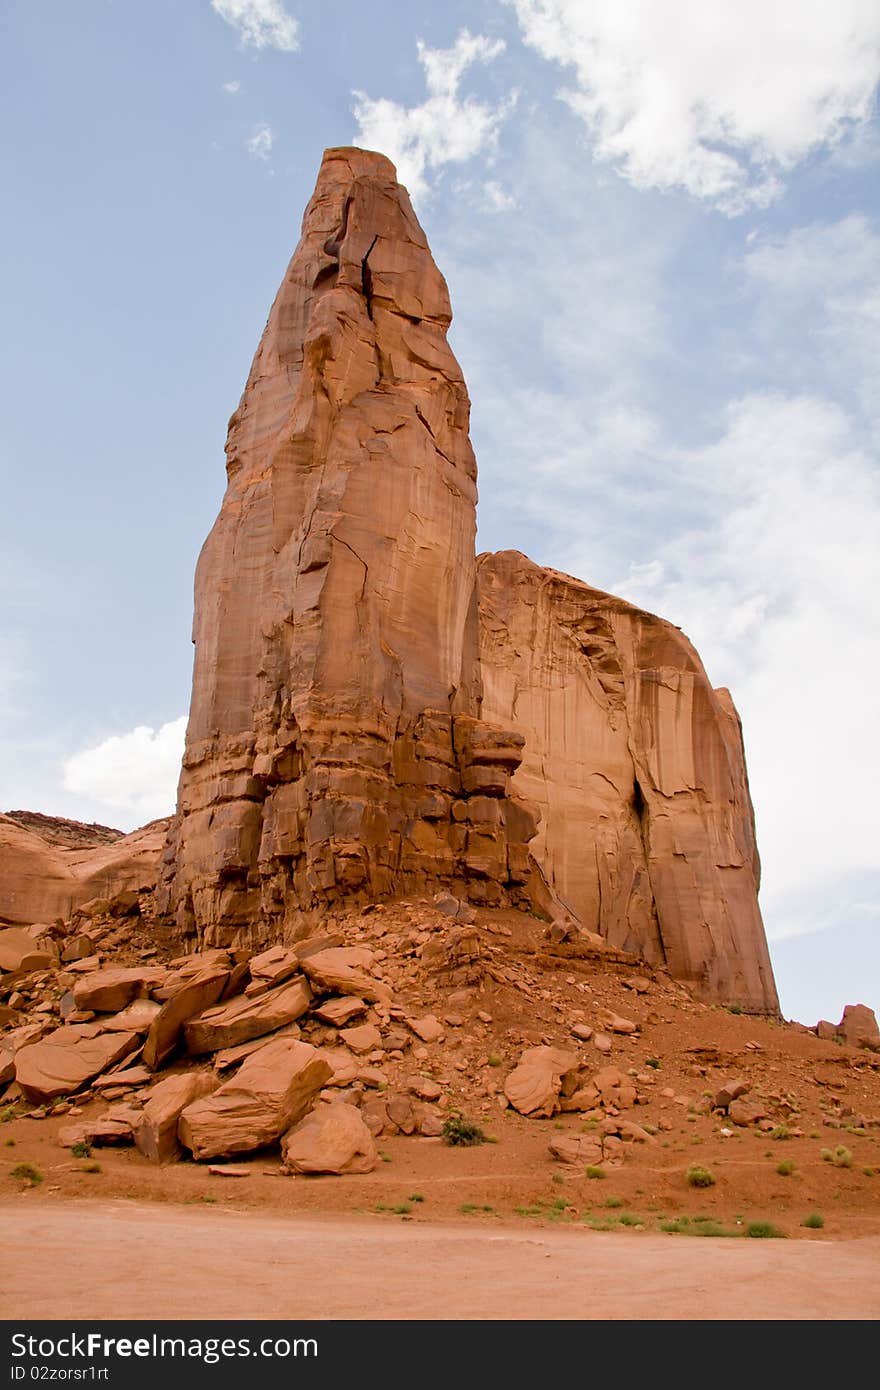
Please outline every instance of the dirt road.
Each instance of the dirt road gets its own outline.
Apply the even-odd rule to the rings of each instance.
[[[20,1200],[0,1203],[0,1302],[6,1318],[256,1318],[697,1320],[702,1319],[872,1319],[880,1316],[880,1238],[815,1242],[696,1239],[637,1232],[599,1233],[584,1229],[518,1228],[502,1224],[434,1225],[374,1217],[267,1217],[224,1209],[200,1210],[127,1202]]]

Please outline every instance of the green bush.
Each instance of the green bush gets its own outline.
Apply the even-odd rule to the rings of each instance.
[[[823,1160],[830,1163],[834,1166],[845,1168],[851,1168],[853,1159],[852,1153],[845,1145],[839,1145],[832,1149],[821,1149],[821,1156]]]
[[[784,1232],[769,1221],[754,1221],[749,1223],[746,1229],[746,1237],[763,1239],[776,1238],[784,1238]]]
[[[776,1171],[779,1176],[789,1176],[793,1174],[795,1170],[795,1165],[793,1161],[789,1160],[784,1160],[777,1165]]]
[[[802,1226],[808,1229],[817,1230],[823,1229],[825,1223],[823,1215],[817,1211],[812,1211],[803,1219]]]
[[[592,1165],[586,1168],[586,1176],[590,1179],[606,1179],[606,1172],[600,1167]]]
[[[715,1178],[710,1170],[699,1165],[692,1165],[687,1169],[686,1178],[689,1186],[697,1188],[707,1188],[715,1185]]]
[[[447,1117],[443,1124],[441,1133],[444,1143],[449,1146],[475,1146],[487,1142],[485,1133],[480,1127],[457,1112]]]
[[[10,1171],[10,1177],[17,1180],[25,1181],[32,1187],[36,1186],[44,1180],[44,1176],[37,1166],[29,1162],[23,1162],[14,1166]]]
[[[74,1144],[71,1148],[71,1155],[77,1158],[89,1158],[91,1155],[91,1147],[86,1141],[81,1141]]]

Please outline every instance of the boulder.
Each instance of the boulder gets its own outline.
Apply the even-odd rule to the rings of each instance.
[[[380,1031],[375,1025],[367,1023],[354,1027],[342,1029],[340,1035],[341,1039],[352,1052],[361,1055],[382,1048],[382,1035]]]
[[[252,979],[266,981],[270,984],[280,984],[299,970],[300,960],[296,950],[277,945],[249,959],[249,968]]]
[[[742,1079],[735,1079],[725,1083],[716,1091],[714,1099],[714,1107],[723,1110],[727,1110],[731,1103],[746,1094],[750,1088],[750,1083]]]
[[[563,1163],[590,1166],[601,1164],[603,1159],[603,1149],[601,1141],[589,1135],[559,1135],[554,1136],[549,1143],[549,1151],[552,1157]]]
[[[305,1174],[351,1174],[372,1172],[379,1158],[373,1135],[356,1107],[342,1102],[317,1105],[314,1110],[287,1132],[282,1141],[283,1165],[290,1171]]]
[[[92,972],[76,982],[73,989],[74,999],[78,1009],[106,1013],[115,1013],[122,1009],[138,996],[148,995],[152,988],[162,985],[167,973],[164,968],[144,966],[131,968],[109,967]]]
[[[138,1047],[141,1041],[136,1033],[97,1032],[95,1025],[65,1025],[35,1043],[23,1047],[15,1054],[15,1076],[24,1093],[31,1101],[44,1102],[74,1093]]]
[[[163,1163],[174,1159],[180,1151],[177,1132],[180,1115],[192,1103],[216,1091],[218,1080],[211,1072],[183,1072],[166,1078],[153,1087],[134,1131],[134,1141],[138,1149],[153,1162]]]
[[[133,1130],[132,1121],[101,1116],[93,1119],[61,1126],[58,1131],[57,1140],[61,1147],[72,1148],[80,1144],[96,1147],[127,1145],[133,1143]]]
[[[354,996],[344,997],[327,999],[313,1010],[314,1016],[322,1021],[338,1028],[346,1026],[355,1018],[366,1012],[367,1006],[365,1001]]]
[[[308,1010],[312,997],[308,982],[301,976],[296,976],[256,997],[240,997],[228,1004],[209,1009],[190,1019],[183,1027],[187,1050],[192,1056],[233,1047],[270,1033],[297,1020]]]
[[[318,990],[356,996],[373,1003],[390,1004],[392,993],[389,987],[366,974],[363,967],[373,963],[373,953],[359,948],[340,947],[317,951],[302,961],[303,972]]]
[[[731,1121],[738,1126],[747,1127],[767,1118],[766,1109],[757,1101],[745,1098],[732,1100],[728,1107],[728,1114]]]
[[[444,1028],[437,1018],[431,1013],[421,1018],[414,1018],[408,1017],[405,1021],[414,1034],[424,1043],[433,1043],[442,1041],[445,1036]]]
[[[874,1050],[880,1050],[880,1031],[874,1011],[864,1004],[849,1004],[844,1007],[842,1018],[837,1031],[848,1045],[868,1047]]]
[[[230,973],[227,965],[207,969],[184,981],[163,1005],[151,1024],[144,1047],[143,1063],[155,1071],[176,1051],[183,1027],[189,1019],[215,1003],[222,995]]]
[[[52,953],[38,946],[33,938],[27,931],[14,927],[0,931],[0,972],[15,976],[23,976],[51,966],[54,962]]]
[[[332,1074],[330,1065],[318,1050],[298,1040],[279,1039],[269,1043],[244,1061],[237,1074],[212,1094],[189,1105],[180,1116],[178,1134],[182,1143],[199,1160],[256,1150],[276,1140],[305,1114]]]
[[[511,1106],[522,1114],[536,1117],[553,1115],[559,1108],[559,1098],[564,1073],[577,1069],[578,1060],[575,1054],[562,1049],[546,1046],[539,1046],[527,1050],[523,1053],[517,1066],[505,1080],[504,1091]]]
[[[136,999],[120,1012],[109,1017],[104,1017],[100,1020],[102,1031],[129,1031],[147,1034],[163,1006],[152,999]]]

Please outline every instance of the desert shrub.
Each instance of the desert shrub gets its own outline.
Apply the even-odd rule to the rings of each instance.
[[[23,1162],[14,1166],[10,1171],[10,1177],[16,1180],[25,1181],[32,1187],[36,1186],[44,1180],[44,1176],[38,1167],[32,1163],[28,1162]]]
[[[586,1168],[586,1176],[590,1179],[605,1179],[606,1175],[605,1171],[600,1166],[591,1165]]]
[[[784,1232],[769,1221],[754,1221],[749,1223],[746,1229],[746,1237],[763,1239],[776,1238],[784,1238]]]
[[[476,1124],[460,1114],[456,1113],[447,1117],[443,1124],[441,1133],[444,1143],[449,1146],[477,1146],[487,1141],[483,1130]]]
[[[686,1178],[689,1186],[697,1188],[707,1188],[715,1185],[715,1178],[710,1170],[699,1165],[692,1165],[687,1169]]]
[[[789,1160],[784,1160],[777,1165],[776,1171],[778,1175],[786,1177],[792,1175],[795,1170],[795,1165],[793,1161]]]
[[[834,1166],[846,1168],[851,1168],[853,1159],[852,1153],[845,1145],[839,1145],[832,1149],[822,1149],[821,1154],[823,1160],[830,1163]]]
[[[823,1215],[817,1211],[812,1211],[806,1216],[801,1224],[804,1228],[816,1230],[823,1229],[825,1223]]]
[[[71,1149],[72,1156],[78,1158],[89,1158],[91,1155],[91,1147],[86,1141],[80,1141],[73,1145]]]

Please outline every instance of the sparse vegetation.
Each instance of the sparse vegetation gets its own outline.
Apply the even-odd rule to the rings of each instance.
[[[81,1164],[79,1171],[92,1174],[99,1174],[103,1171],[100,1163],[94,1161]]]
[[[21,1162],[13,1167],[10,1171],[10,1177],[15,1180],[27,1182],[29,1186],[34,1187],[43,1182],[44,1176],[40,1169],[34,1164],[29,1162]]]
[[[660,1069],[662,1064],[660,1059],[656,1057],[651,1057],[646,1059],[645,1065],[653,1069]]]
[[[378,1155],[381,1161],[385,1163],[392,1163],[391,1155],[386,1152],[388,1151],[378,1150]]]
[[[814,1210],[807,1215],[801,1223],[803,1227],[813,1230],[819,1230],[824,1228],[825,1223],[824,1216],[819,1212]]]
[[[600,1166],[591,1165],[586,1168],[586,1177],[589,1179],[606,1179],[606,1172]]]
[[[491,1053],[488,1058],[488,1065],[492,1067],[500,1067],[503,1063],[503,1059],[498,1053]]]
[[[787,1125],[782,1124],[774,1128],[770,1133],[770,1139],[780,1141],[791,1139],[791,1134]]]
[[[624,1203],[622,1198],[615,1196],[609,1196],[604,1203],[604,1207],[611,1209],[623,1207]]]
[[[852,1152],[845,1145],[838,1145],[834,1149],[824,1148],[821,1151],[821,1156],[823,1160],[830,1163],[836,1167],[847,1168],[851,1168],[853,1160]]]
[[[696,1188],[707,1188],[715,1185],[715,1178],[710,1170],[699,1165],[691,1165],[688,1169],[686,1175],[686,1179],[689,1186]]]
[[[763,1239],[785,1238],[785,1233],[769,1221],[752,1221],[747,1225],[745,1235],[750,1238]]]
[[[442,1137],[445,1144],[449,1146],[469,1147],[479,1145],[487,1142],[487,1138],[483,1130],[474,1122],[468,1119],[459,1113],[454,1113],[446,1118],[442,1127]]]
[[[419,1204],[425,1201],[424,1194],[417,1192],[409,1195],[407,1199],[409,1202]]]
[[[789,1160],[784,1160],[778,1164],[776,1170],[777,1174],[784,1177],[791,1176],[795,1170],[795,1165],[793,1161]]]
[[[71,1153],[73,1157],[80,1158],[89,1158],[92,1152],[91,1147],[86,1141],[81,1141],[71,1146]]]

